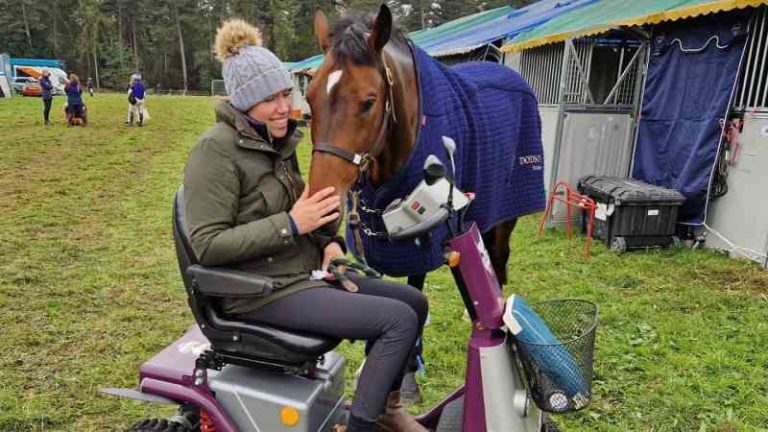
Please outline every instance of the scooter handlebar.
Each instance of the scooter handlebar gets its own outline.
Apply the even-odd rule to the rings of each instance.
[[[389,235],[390,239],[399,241],[404,240],[408,240],[424,236],[446,220],[450,214],[446,208],[441,208],[432,215],[426,219],[424,221],[413,226],[396,232]]]

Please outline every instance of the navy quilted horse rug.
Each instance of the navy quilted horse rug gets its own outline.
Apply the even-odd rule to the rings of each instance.
[[[545,209],[545,194],[543,184],[543,153],[541,139],[541,126],[536,97],[526,81],[510,68],[489,62],[471,62],[447,68],[418,48],[413,47],[420,90],[421,124],[416,143],[404,167],[388,182],[375,188],[370,184],[362,184],[360,209],[362,244],[365,258],[369,265],[386,274],[397,277],[423,274],[443,265],[441,244],[448,234],[446,227],[436,229],[427,241],[390,241],[386,236],[381,212],[389,203],[410,193],[423,178],[422,170],[425,159],[431,154],[437,156],[450,171],[451,166],[442,142],[442,136],[451,137],[457,144],[455,178],[460,191],[476,193],[464,220],[476,222],[482,233],[502,222]],[[354,237],[347,226],[347,242],[350,250],[355,250]]]

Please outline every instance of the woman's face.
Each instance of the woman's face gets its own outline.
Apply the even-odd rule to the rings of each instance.
[[[270,134],[274,138],[283,138],[287,134],[288,128],[288,122],[291,110],[291,100],[292,90],[288,89],[270,96],[250,109],[247,114],[255,120],[265,124]]]

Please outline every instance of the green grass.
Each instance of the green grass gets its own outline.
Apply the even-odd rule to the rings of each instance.
[[[0,297],[0,431],[90,431],[119,430],[144,417],[168,415],[169,409],[97,394],[100,387],[135,387],[140,364],[180,335],[192,321],[178,274],[170,234],[170,202],[181,178],[186,157],[197,136],[213,123],[213,98],[158,97],[147,100],[152,118],[143,129],[122,126],[127,105],[123,95],[101,95],[87,99],[92,124],[85,128],[64,127],[59,98],[54,100],[54,127],[42,127],[40,99],[0,100]],[[596,244],[591,258],[582,257],[580,237],[570,242],[562,232],[547,232],[541,240],[536,237],[537,216],[523,218],[514,236],[508,293],[518,292],[532,301],[573,296],[597,302],[600,308],[593,405],[578,414],[555,417],[563,431],[768,431],[768,274],[756,266],[700,250],[667,250],[616,255]],[[427,408],[463,380],[465,343],[469,328],[459,298],[445,270],[429,276],[426,290],[431,302],[432,322],[425,332],[428,375],[421,382]],[[341,350],[351,358],[348,373],[356,368],[362,346],[345,344]],[[300,148],[304,167],[310,155],[306,144]]]

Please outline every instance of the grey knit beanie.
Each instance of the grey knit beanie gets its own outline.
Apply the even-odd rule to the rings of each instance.
[[[236,109],[245,112],[268,97],[293,87],[293,83],[289,73],[278,58],[268,49],[261,47],[262,40],[259,30],[242,20],[233,19],[226,22],[218,30],[215,45],[217,56],[223,64],[222,74],[225,82],[225,87],[231,103]]]
[[[240,49],[239,53],[227,58],[224,63],[222,71],[226,89],[230,98],[230,102],[236,109],[245,112],[258,103],[272,95],[293,87],[291,77],[282,63],[272,52],[265,48],[256,46],[247,46]]]

